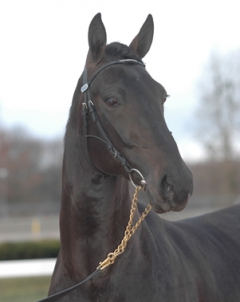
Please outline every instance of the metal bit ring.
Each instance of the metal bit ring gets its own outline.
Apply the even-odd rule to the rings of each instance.
[[[132,176],[131,178],[131,173],[135,171],[136,172],[139,174],[142,179],[141,180],[141,186],[144,188],[147,184],[143,176],[139,170],[133,168],[130,170],[129,177],[131,182],[135,188],[139,187],[133,182]]]

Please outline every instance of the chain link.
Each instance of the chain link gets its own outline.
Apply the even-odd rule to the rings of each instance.
[[[137,186],[132,201],[132,203],[130,212],[130,216],[128,224],[125,230],[124,236],[121,242],[115,250],[114,252],[108,254],[106,259],[102,262],[99,263],[98,269],[102,270],[111,265],[114,263],[117,256],[123,253],[126,247],[128,242],[146,216],[147,216],[151,209],[151,205],[149,203],[148,205],[143,212],[138,220],[133,227],[133,223],[134,215],[135,214],[137,207],[138,198],[138,194],[141,189],[141,187]]]

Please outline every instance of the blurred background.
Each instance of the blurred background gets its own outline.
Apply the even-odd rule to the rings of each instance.
[[[240,5],[239,0],[174,1],[129,1],[123,0],[117,5],[112,0],[100,1],[92,0],[90,4],[81,0],[33,0],[0,0],[0,186],[0,261],[0,301],[33,301],[46,296],[54,263],[59,247],[59,236],[58,219],[60,207],[61,177],[64,132],[72,97],[77,81],[83,70],[88,49],[87,37],[89,24],[96,13],[101,12],[103,22],[106,28],[108,43],[115,41],[129,44],[138,32],[149,13],[153,14],[155,29],[152,47],[144,59],[150,74],[165,87],[170,96],[165,105],[165,118],[183,157],[194,174],[194,192],[186,209],[180,213],[170,213],[163,218],[174,220],[198,215],[223,208],[240,202],[240,21],[239,17]],[[13,260],[29,259],[52,258],[53,262],[47,264],[48,270],[24,274],[19,271],[27,270],[27,262],[23,262],[25,269],[10,266],[2,268]],[[33,261],[30,266],[35,267]],[[12,274],[5,272],[11,270]]]

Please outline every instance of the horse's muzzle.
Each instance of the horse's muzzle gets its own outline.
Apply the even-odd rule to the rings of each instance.
[[[193,191],[193,179],[190,170],[188,170],[184,177],[178,179],[169,177],[165,175],[161,178],[158,184],[158,189],[154,188],[154,186],[150,184],[147,188],[147,192],[151,203],[154,210],[158,213],[163,213],[167,212],[172,211],[178,212],[184,209]]]

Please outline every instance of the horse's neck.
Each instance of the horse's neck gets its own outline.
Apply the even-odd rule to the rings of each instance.
[[[130,207],[131,203],[129,198],[128,181],[122,177],[106,176],[97,170],[91,163],[86,152],[84,152],[84,145],[82,149],[74,146],[65,151],[63,169],[63,179],[62,202],[60,221],[61,243],[61,252],[63,259],[70,271],[80,271],[86,275],[94,270],[100,261],[104,260],[107,254],[113,251],[121,241],[126,226],[129,218]],[[75,270],[71,268],[74,264]]]

